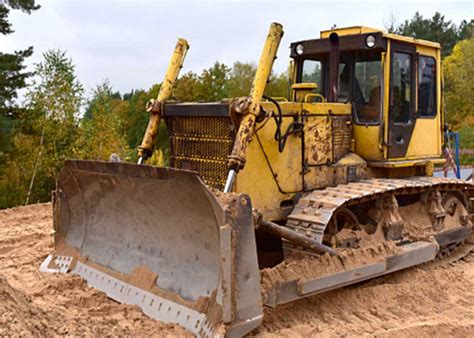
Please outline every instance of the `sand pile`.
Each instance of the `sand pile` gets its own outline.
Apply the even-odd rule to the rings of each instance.
[[[40,264],[53,247],[51,211],[51,204],[42,204],[0,211],[0,336],[13,335],[29,336],[34,335],[48,336],[53,335],[95,335],[192,336],[179,326],[158,322],[147,317],[136,307],[119,304],[107,298],[105,294],[90,288],[79,276],[40,273],[38,269]]]
[[[474,255],[470,254],[463,260],[450,264],[430,264],[354,286],[312,297],[274,309],[265,309],[265,318],[262,327],[255,331],[253,335],[264,336],[280,335],[290,337],[322,335],[327,336],[341,335],[358,336],[365,334],[381,336],[471,336],[474,328]],[[53,246],[50,203],[0,211],[0,336],[11,335],[31,336],[74,335],[176,336],[190,335],[182,328],[153,320],[143,315],[138,308],[117,303],[107,298],[104,293],[90,288],[77,276],[44,274],[38,271],[39,265]]]
[[[348,229],[343,229],[338,236],[344,240],[348,238],[356,239],[355,243],[359,249],[341,248],[336,249],[338,256],[330,256],[329,254],[313,256],[299,254],[299,253],[294,254],[275,267],[263,269],[261,274],[262,282],[262,289],[264,293],[277,283],[299,280],[303,282],[340,272],[349,270],[369,264],[384,261],[386,257],[397,253],[399,250],[393,242],[385,241],[382,234],[378,241],[364,231],[356,231]]]

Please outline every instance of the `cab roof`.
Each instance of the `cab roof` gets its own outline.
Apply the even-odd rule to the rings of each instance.
[[[320,38],[323,39],[329,38],[331,33],[337,33],[339,36],[356,35],[372,33],[380,33],[386,38],[399,41],[420,45],[428,47],[440,49],[442,47],[439,43],[400,35],[385,32],[384,30],[369,27],[359,26],[351,26],[353,27],[336,28],[328,30],[324,30],[320,32]]]

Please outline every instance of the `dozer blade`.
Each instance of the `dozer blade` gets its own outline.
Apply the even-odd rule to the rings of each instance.
[[[243,335],[261,323],[262,315],[259,276],[250,199],[244,195],[225,195],[226,203],[222,203],[202,182],[196,172],[132,164],[85,161],[67,161],[59,176],[53,204],[55,235],[55,252],[40,266],[43,272],[69,272],[83,276],[90,285],[103,291],[119,302],[138,305],[147,315],[160,320],[180,324],[198,336],[212,336],[222,334]]]

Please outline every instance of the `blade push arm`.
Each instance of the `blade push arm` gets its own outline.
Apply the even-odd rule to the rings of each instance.
[[[171,97],[172,90],[184,61],[186,53],[189,48],[188,42],[184,39],[179,39],[177,43],[166,73],[156,100],[151,99],[146,108],[150,114],[150,118],[141,144],[139,148],[139,158],[138,163],[141,164],[145,162],[153,153],[154,142],[159,128],[161,117],[161,113],[163,102]]]
[[[265,88],[268,81],[280,42],[283,35],[283,26],[278,23],[272,23],[270,27],[258,66],[249,97],[239,99],[234,108],[236,113],[243,116],[238,130],[231,155],[229,157],[229,172],[224,192],[231,192],[237,172],[245,166],[246,156],[246,151],[254,131],[256,118],[260,111],[260,102],[264,93]]]

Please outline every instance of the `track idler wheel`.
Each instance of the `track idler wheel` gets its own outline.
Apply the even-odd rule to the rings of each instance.
[[[345,208],[338,209],[334,214],[325,232],[325,242],[330,244],[333,247],[355,248],[359,247],[359,239],[355,236],[341,236],[340,233],[343,229],[357,230],[361,230],[361,226],[358,220],[356,215],[349,209],[344,207]]]

